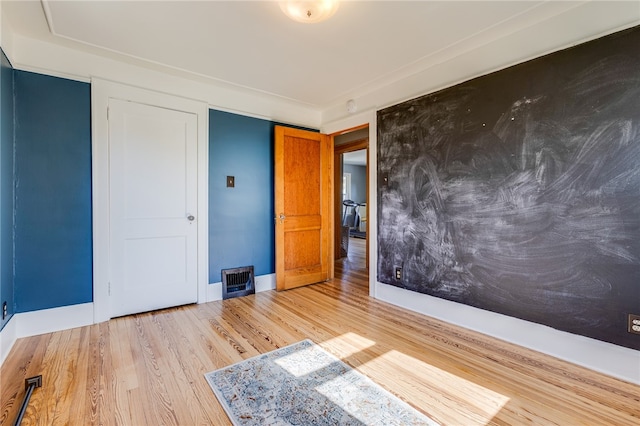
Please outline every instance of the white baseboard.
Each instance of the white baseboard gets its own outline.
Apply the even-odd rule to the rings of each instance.
[[[255,279],[255,285],[256,293],[275,289],[276,282],[275,281],[275,274],[264,274],[266,275],[256,276]],[[206,302],[222,300],[222,282],[216,282],[208,285],[207,292]]]
[[[94,310],[93,303],[85,303],[56,308],[40,310],[16,314],[17,320],[17,337],[20,338],[79,327],[94,324],[93,320]]]
[[[404,308],[514,343],[636,384],[640,384],[640,351],[553,329],[549,327],[507,316],[383,284],[377,282],[376,289],[377,298]],[[14,314],[0,332],[0,367],[18,338],[25,337],[93,324],[93,302],[57,308]],[[256,293],[275,289],[275,273],[256,277]],[[209,284],[207,292],[207,301],[222,300],[221,282]]]
[[[1,366],[17,339],[46,333],[69,329],[93,324],[93,303],[80,304],[56,308],[14,314],[10,320],[0,332],[0,366]]]
[[[17,339],[16,330],[16,318],[15,313],[0,331],[0,367],[3,363]]]
[[[0,332],[0,367],[6,358],[17,339],[57,331],[94,324],[94,303],[86,303],[56,308],[47,309],[15,314],[11,318]],[[255,277],[256,293],[275,289],[275,274],[267,274]],[[206,302],[222,300],[222,286],[219,282],[208,285]]]
[[[210,283],[207,287],[207,294],[206,299],[204,302],[206,303],[219,300],[222,300],[222,283],[220,282],[216,282],[214,283]]]
[[[432,317],[535,350],[635,384],[640,384],[640,351],[561,331],[546,326],[430,296],[377,282],[376,297],[383,301]]]
[[[269,274],[256,277],[256,292],[261,292],[271,290],[275,290],[276,286],[275,274]]]

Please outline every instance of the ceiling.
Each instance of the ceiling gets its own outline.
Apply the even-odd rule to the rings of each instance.
[[[123,61],[155,67],[218,84],[232,85],[242,90],[257,91],[320,109],[344,103],[346,99],[374,91],[442,62],[444,57],[462,53],[505,36],[522,27],[563,13],[584,3],[564,1],[343,1],[335,15],[328,21],[316,24],[302,24],[288,20],[274,1],[27,1],[2,1],[2,11],[16,34],[116,58]],[[540,54],[534,39],[517,52],[519,58]],[[577,32],[582,38],[594,35],[587,21]],[[638,16],[631,16],[622,26],[638,20]],[[567,40],[559,40],[559,47],[566,47]]]

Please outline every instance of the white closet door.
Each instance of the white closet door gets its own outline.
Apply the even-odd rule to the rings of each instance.
[[[197,298],[197,177],[197,118],[195,114],[132,102],[109,99],[110,255],[111,260],[110,273],[111,316],[119,316],[196,302]]]

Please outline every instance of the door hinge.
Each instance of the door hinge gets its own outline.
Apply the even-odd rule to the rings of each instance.
[[[108,286],[108,294],[110,297],[111,293],[111,284],[109,281]]]
[[[107,121],[109,121],[109,117],[110,107],[107,107]]]

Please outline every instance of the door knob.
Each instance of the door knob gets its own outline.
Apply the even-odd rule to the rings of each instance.
[[[187,218],[190,222],[191,221],[195,220],[195,217],[192,215],[188,215]]]
[[[286,216],[282,213],[280,213],[279,217],[280,223],[284,223],[283,222],[286,218]]]

